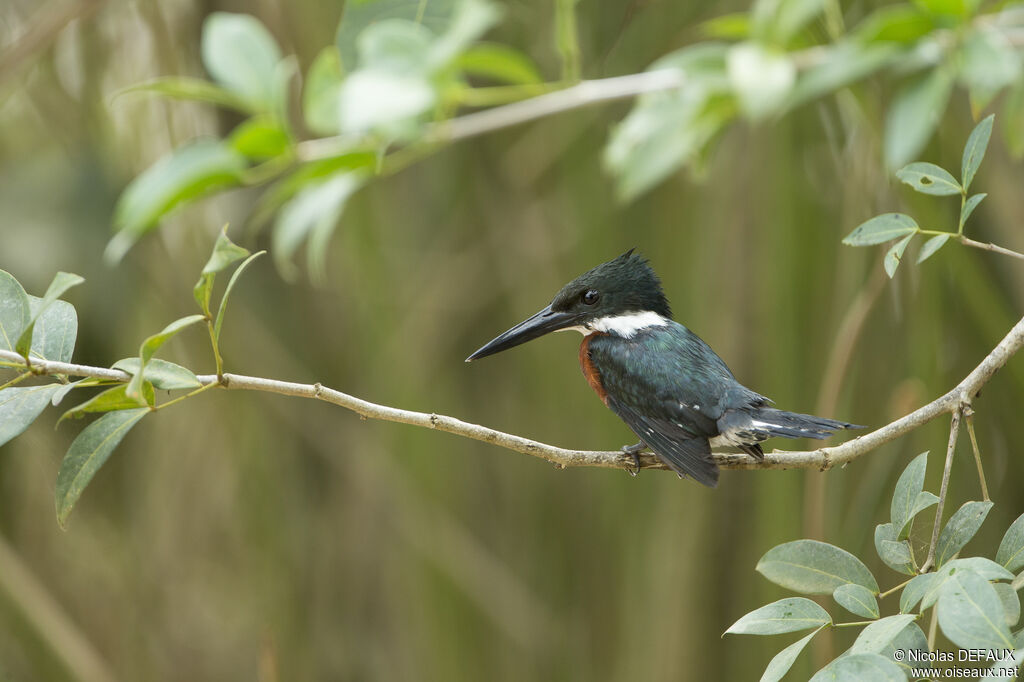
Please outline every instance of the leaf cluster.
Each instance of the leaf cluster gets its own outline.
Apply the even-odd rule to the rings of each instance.
[[[736,621],[726,633],[768,635],[810,630],[814,631],[781,650],[767,666],[761,682],[775,682],[783,677],[815,634],[826,628],[864,626],[851,647],[816,673],[812,680],[907,680],[912,667],[907,660],[892,656],[896,650],[930,652],[933,645],[918,624],[927,610],[934,609],[941,632],[955,645],[963,649],[1014,650],[1013,656],[992,665],[986,679],[999,679],[1005,669],[1016,668],[1024,658],[1024,629],[1011,630],[1020,626],[1020,601],[1017,592],[1024,584],[1024,515],[1019,516],[1005,533],[994,560],[981,557],[958,558],[960,551],[975,536],[992,506],[992,502],[966,502],[943,526],[936,546],[934,571],[921,573],[910,537],[915,518],[938,501],[938,496],[923,489],[928,453],[922,453],[905,468],[896,485],[891,502],[889,521],[875,527],[875,548],[881,560],[893,570],[913,577],[881,595],[876,578],[860,559],[839,547],[813,540],[796,540],[770,549],[757,564],[757,571],[774,583],[802,594],[830,595],[840,608],[867,620],[837,623],[821,605],[805,597],[789,597],[756,609]],[[883,616],[878,599],[900,590],[899,613]]]

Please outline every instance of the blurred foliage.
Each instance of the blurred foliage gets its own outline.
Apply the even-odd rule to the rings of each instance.
[[[653,258],[681,320],[715,346],[742,381],[789,407],[878,426],[949,389],[998,341],[1024,308],[1024,275],[1006,259],[974,250],[943,248],[924,268],[902,267],[888,287],[875,257],[839,246],[841,236],[879,210],[901,209],[924,225],[952,224],[963,214],[893,183],[885,172],[918,157],[954,168],[976,119],[998,108],[993,143],[975,182],[991,195],[971,215],[973,237],[1021,250],[1018,162],[1024,130],[1018,56],[1020,10],[1000,3],[759,3],[749,17],[730,4],[622,3],[597,9],[573,3],[480,5],[458,25],[447,11],[423,16],[415,56],[395,62],[343,32],[354,17],[322,3],[59,3],[45,9],[17,0],[0,7],[2,266],[33,292],[44,292],[55,271],[74,270],[90,282],[64,294],[78,308],[76,362],[99,364],[137,352],[139,340],[196,309],[188,294],[220,224],[249,225],[246,246],[306,245],[323,262],[321,287],[283,284],[270,268],[253,267],[236,293],[219,344],[230,369],[298,381],[318,381],[393,405],[441,412],[575,448],[615,448],[630,436],[580,382],[570,341],[550,339],[491,365],[464,366],[466,352],[545,300],[569,277],[634,245]],[[15,679],[757,679],[779,648],[768,638],[719,638],[745,612],[788,595],[750,571],[770,547],[799,537],[826,540],[857,555],[874,575],[888,569],[872,549],[876,524],[891,523],[888,492],[914,454],[945,444],[948,425],[935,423],[836,472],[726,472],[715,494],[655,473],[632,479],[605,470],[555,472],[538,461],[422,430],[362,422],[331,407],[272,397],[213,394],[133,428],[82,499],[66,533],[52,523],[54,481],[77,428],[33,428],[0,449],[0,677]],[[466,107],[497,105],[567,86],[564,80],[638,73],[660,60],[685,60],[706,35],[725,46],[694,88],[642,97],[631,114],[622,106],[580,111],[453,145],[416,141]],[[1024,472],[1011,430],[1024,395],[1024,368],[1015,360],[985,388],[975,420],[996,503],[971,546],[988,557],[1023,506]],[[359,70],[407,85],[404,114],[350,149],[304,146],[341,133],[339,93]],[[857,638],[849,629],[820,631],[800,658],[792,649],[790,678],[807,679]],[[207,333],[187,328],[153,360],[214,372]],[[218,24],[256,79],[219,72],[202,38]],[[964,444],[954,465],[951,509],[975,496],[973,463]],[[131,245],[160,221],[163,227],[108,269],[99,260]],[[652,174],[604,176],[617,144],[624,166]],[[43,410],[53,396],[24,384],[27,408]],[[171,170],[139,201],[128,201],[159,166]],[[121,95],[139,85],[192,102]],[[699,141],[681,139],[691,122],[707,116]],[[700,172],[703,185],[673,173],[682,163]],[[292,158],[296,150],[327,149],[324,158]],[[341,174],[353,179],[309,195]],[[272,238],[254,229],[274,219]]]

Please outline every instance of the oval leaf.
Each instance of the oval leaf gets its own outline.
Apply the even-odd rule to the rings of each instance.
[[[222,87],[203,79],[185,77],[171,76],[157,78],[130,86],[118,92],[116,96],[133,93],[148,93],[160,95],[175,99],[201,101],[235,109],[247,113],[251,108],[246,102]]]
[[[880,614],[877,601],[873,593],[863,586],[851,583],[847,583],[836,588],[833,594],[835,601],[853,614],[872,619],[878,618]]]
[[[877,582],[869,570],[857,557],[842,549],[823,542],[805,539],[782,544],[771,549],[759,560],[756,570],[773,582],[798,592],[809,594],[832,594],[838,586],[848,583],[858,584],[877,594],[878,590]]]
[[[276,43],[264,25],[250,15],[215,12],[204,21],[201,43],[202,60],[207,70],[213,78],[248,104],[252,110],[270,112],[275,110],[275,93],[276,67],[282,56]]]
[[[941,234],[932,237],[926,241],[919,251],[917,262],[920,264],[930,257],[942,247],[949,238],[949,234]]]
[[[936,565],[941,567],[944,563],[952,558],[976,533],[982,524],[992,506],[992,502],[974,502],[966,502],[947,522],[940,535],[936,548],[935,555]]]
[[[1012,654],[997,662],[990,666],[986,675],[978,682],[993,682],[1004,681],[1008,679],[1014,679],[1017,677],[1016,673],[1024,662],[1024,648],[1017,648]]]
[[[887,274],[891,279],[893,277],[902,259],[903,253],[914,236],[914,234],[909,234],[891,247],[886,254],[884,258],[884,267]]]
[[[962,177],[964,189],[969,188],[985,155],[993,127],[994,115],[989,115],[979,122],[972,131],[966,143],[962,158]]]
[[[906,682],[906,676],[902,669],[895,663],[878,654],[861,653],[842,656],[834,660],[811,678],[810,682],[863,682],[867,680],[874,682]]]
[[[889,109],[885,124],[884,139],[884,153],[887,166],[892,169],[900,168],[914,158],[929,140],[945,110],[954,81],[946,70],[939,67],[913,81],[898,93]]]
[[[1020,617],[1020,600],[1016,591],[1012,585],[1004,583],[994,583],[993,587],[998,595],[1003,606],[1003,610],[1006,624],[1011,628],[1016,625]]]
[[[917,665],[907,660],[909,651],[922,652],[929,652],[927,637],[917,623],[911,623],[904,628],[888,646],[878,653],[888,660],[896,662],[901,667],[908,671]],[[898,649],[900,652],[898,661],[895,653]],[[920,655],[917,660],[921,660]]]
[[[519,51],[501,44],[487,43],[479,43],[469,48],[456,59],[456,66],[470,74],[509,84],[529,84],[540,83],[542,79],[536,66],[526,55]]]
[[[245,157],[221,141],[206,140],[193,143],[178,149],[149,168],[131,182],[119,198],[115,208],[114,223],[118,232],[108,245],[105,255],[108,260],[117,262],[128,251],[137,239],[151,228],[165,215],[178,205],[215,188],[238,184],[247,166]]]
[[[98,394],[89,400],[65,412],[60,418],[58,423],[67,419],[77,419],[83,417],[88,413],[105,412],[111,412],[149,406],[154,404],[155,398],[152,384],[148,381],[143,383],[142,390],[142,401],[131,398],[126,393],[127,385],[120,385],[106,390]]]
[[[906,540],[898,541],[896,537],[896,532],[891,523],[877,525],[874,536],[876,551],[885,564],[894,570],[909,575],[915,575],[915,570],[911,558],[909,547]]]
[[[956,179],[946,170],[934,164],[922,162],[916,162],[905,166],[896,173],[897,178],[909,185],[918,192],[926,194],[943,196],[961,194],[962,190]]]
[[[146,381],[152,383],[154,388],[162,390],[192,389],[200,387],[202,384],[191,370],[171,362],[157,358],[152,358],[146,366]],[[135,375],[139,369],[139,357],[132,357],[120,360],[114,364],[112,368],[121,370],[129,374]]]
[[[974,211],[975,209],[987,195],[987,193],[980,193],[972,196],[964,202],[961,212],[959,225],[962,231],[963,226]]]
[[[890,507],[890,516],[892,525],[896,530],[896,537],[901,540],[907,536],[903,532],[913,517],[913,510],[918,494],[923,490],[924,480],[926,472],[928,452],[923,452],[913,459],[902,472],[895,487]]]
[[[900,600],[900,611],[903,613],[910,613],[922,599],[936,578],[936,573],[927,573],[914,577],[903,589]]]
[[[21,387],[12,387],[0,390],[0,447],[27,429],[47,406],[55,393],[61,388],[62,384],[53,383],[39,386]]]
[[[897,213],[887,213],[875,217],[863,223],[842,240],[844,244],[852,246],[864,246],[880,244],[915,233],[919,229],[916,221],[908,215]]]
[[[820,630],[820,628],[809,634],[780,651],[770,662],[766,668],[761,678],[760,682],[777,682],[782,679],[789,670],[797,657],[806,646],[807,644]]]
[[[1011,572],[1016,572],[1024,566],[1024,513],[1010,525],[1003,537],[996,555],[995,561]]]
[[[33,341],[33,333],[36,320],[65,292],[72,287],[84,282],[84,278],[72,273],[58,272],[54,277],[43,298],[30,301],[30,316],[29,323],[22,332],[16,345],[16,350],[23,355],[28,355],[32,346],[35,345]]]
[[[24,329],[29,323],[31,313],[29,299],[21,284],[10,274],[0,269],[0,349],[14,351],[16,344]]]
[[[998,564],[988,559],[981,557],[971,557],[962,559],[954,559],[930,575],[934,576],[934,580],[927,582],[921,602],[922,610],[930,608],[940,596],[943,586],[948,579],[960,571],[969,570],[988,580],[1010,580],[1014,575]]]
[[[948,639],[961,648],[1013,648],[1013,642],[1004,617],[1002,603],[991,583],[973,571],[963,570],[954,573],[944,582],[936,607],[939,626]]]
[[[138,409],[113,412],[104,415],[84,429],[72,443],[61,465],[56,481],[56,509],[58,522],[62,528],[66,526],[67,519],[81,493],[130,429],[144,416],[150,411],[147,407]]]
[[[831,623],[831,617],[820,605],[808,599],[800,597],[791,597],[769,604],[747,614],[733,624],[725,633],[763,635],[778,634],[818,627]]]
[[[880,619],[866,626],[858,636],[850,650],[851,653],[873,653],[880,654],[885,651],[903,630],[917,618],[913,614],[899,614]]]

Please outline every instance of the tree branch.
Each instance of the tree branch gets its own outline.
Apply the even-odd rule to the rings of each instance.
[[[632,456],[619,451],[592,451],[561,448],[443,415],[405,410],[367,401],[319,384],[304,384],[226,373],[220,381],[216,375],[203,375],[198,377],[203,385],[218,384],[223,389],[260,391],[319,400],[345,408],[366,418],[407,424],[441,431],[497,445],[504,448],[544,459],[560,467],[579,466],[631,469],[635,466]],[[766,454],[762,462],[743,454],[715,453],[714,457],[719,466],[729,469],[818,469],[823,471],[849,462],[927,423],[941,415],[958,411],[973,398],[988,381],[1024,344],[1024,318],[1022,318],[970,374],[949,392],[909,414],[872,432],[839,445],[808,451],[774,451]],[[131,376],[119,370],[34,359],[30,368],[34,374],[94,377],[119,382],[128,382]],[[0,364],[26,370],[24,358],[15,352],[0,350]],[[659,469],[666,468],[652,453],[640,453],[640,468]]]

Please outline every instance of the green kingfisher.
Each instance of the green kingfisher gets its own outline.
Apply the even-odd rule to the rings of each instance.
[[[733,446],[761,461],[764,455],[760,442],[772,437],[825,439],[837,430],[863,427],[830,419],[771,408],[772,401],[740,384],[721,358],[697,335],[673,319],[660,281],[646,259],[630,250],[617,258],[596,267],[566,284],[546,307],[486,344],[467,358],[467,362],[503,351],[551,332],[575,329],[584,335],[578,356],[584,377],[606,406],[619,416],[642,441],[623,450],[634,455],[646,447],[681,477],[688,476],[709,487],[717,486],[719,471],[712,457],[712,446]]]

